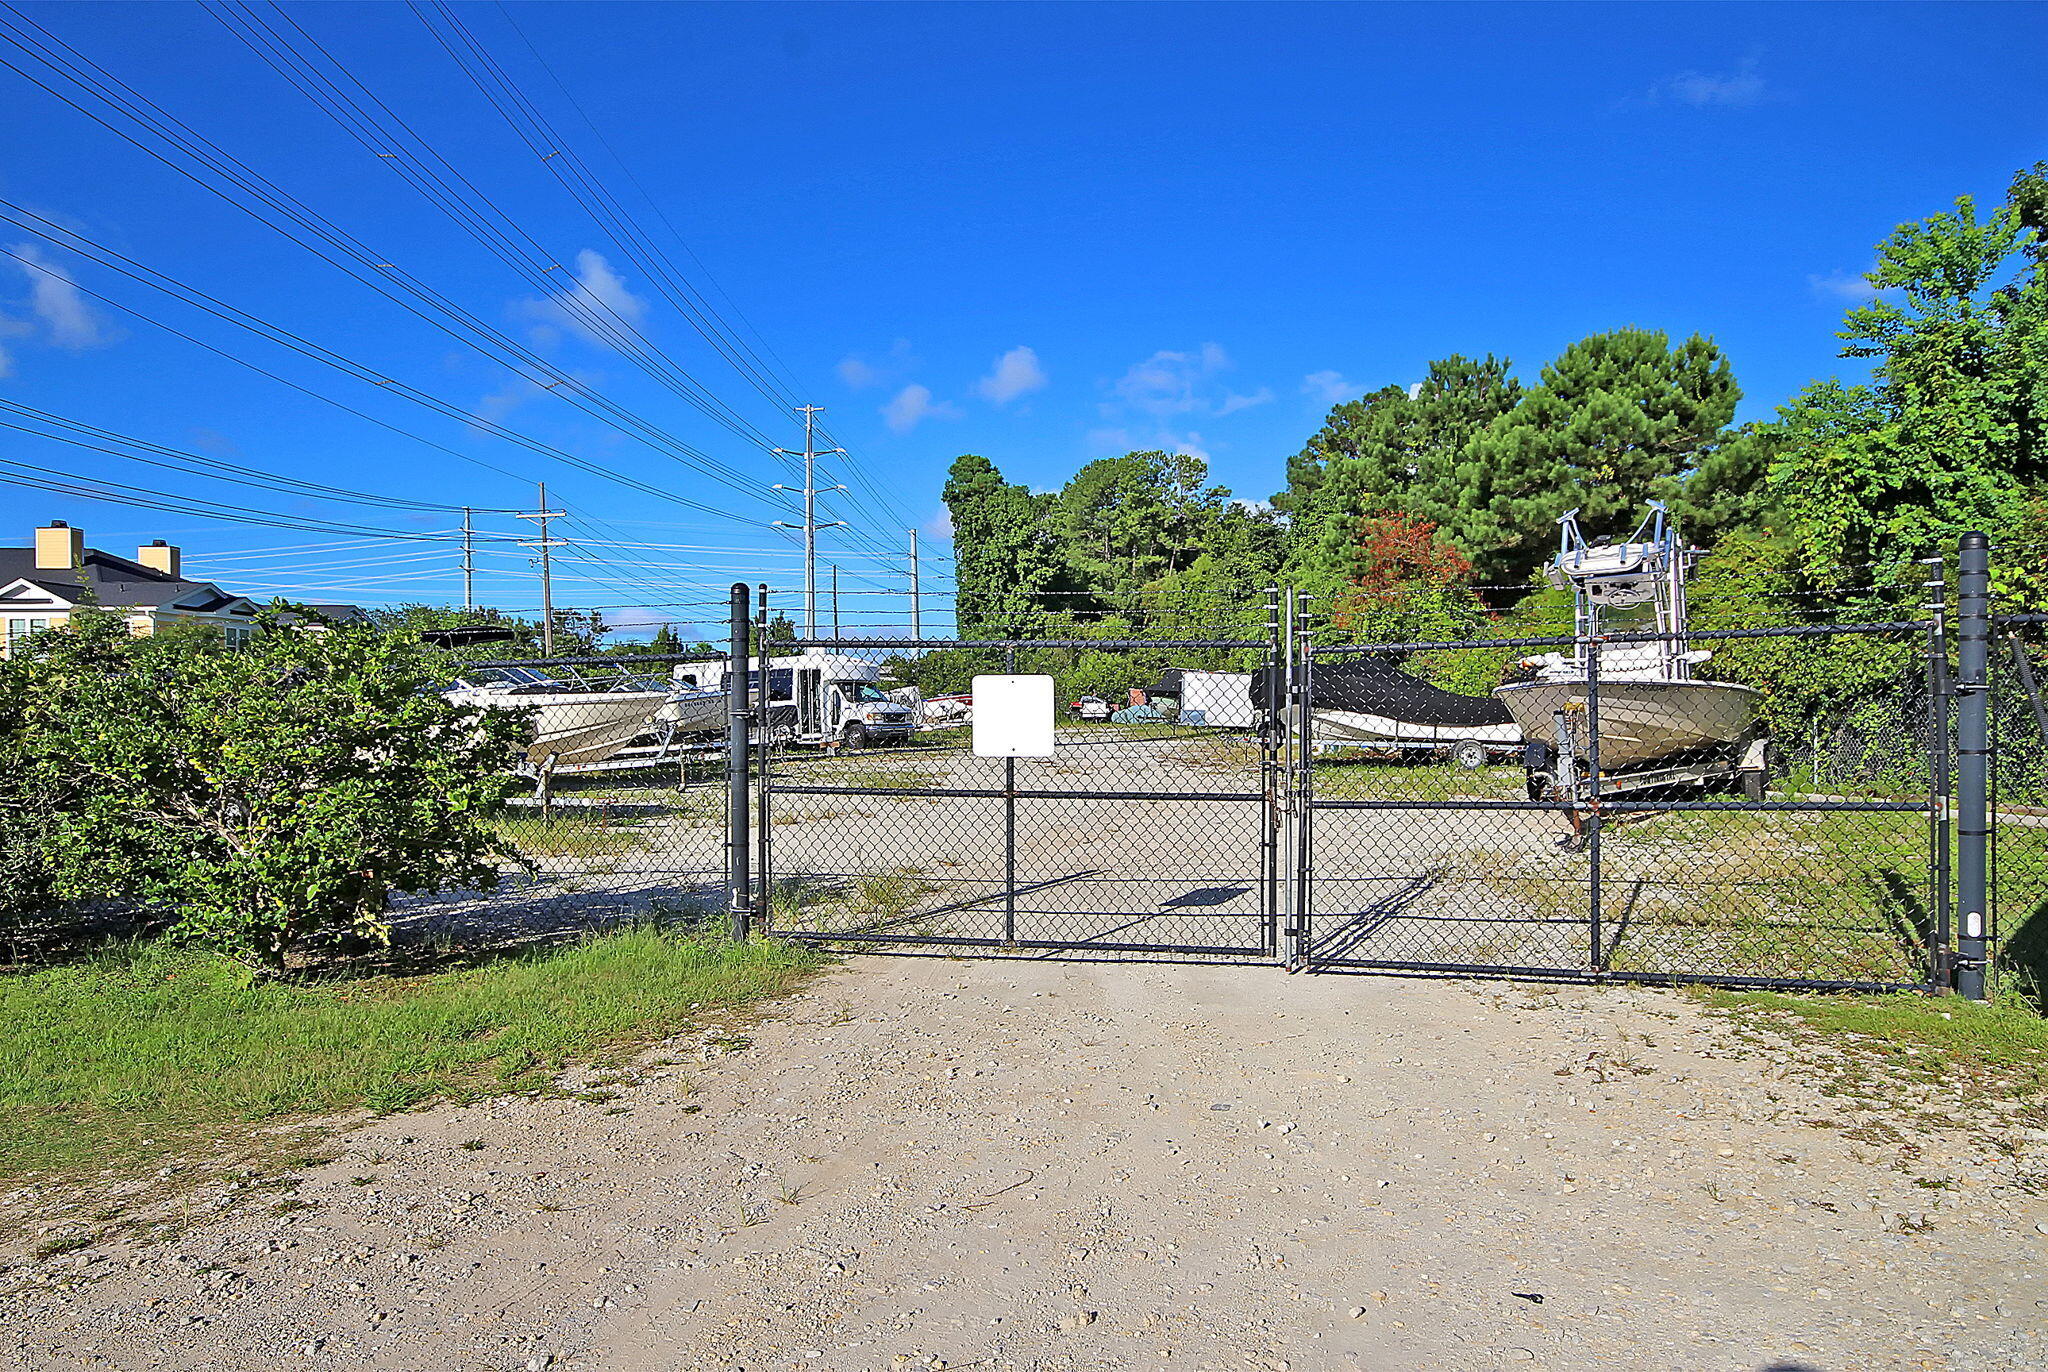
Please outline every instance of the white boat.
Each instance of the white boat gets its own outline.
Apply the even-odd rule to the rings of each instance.
[[[673,669],[670,691],[654,713],[653,720],[658,731],[668,740],[678,736],[717,731],[729,727],[729,714],[726,693],[722,690],[707,689],[695,683],[703,664],[681,664]]]
[[[527,760],[535,766],[577,765],[605,761],[651,729],[656,714],[672,693],[658,683],[631,676],[602,681],[574,675],[548,676],[527,668],[484,668],[460,679],[442,694],[455,705],[530,712],[531,739],[526,749]]]
[[[1737,683],[1696,678],[1693,670],[1712,655],[1687,645],[1686,578],[1699,553],[1684,547],[1663,505],[1652,502],[1651,512],[1626,543],[1589,543],[1578,526],[1575,509],[1560,518],[1561,550],[1545,573],[1552,583],[1575,592],[1575,645],[1572,651],[1522,659],[1535,676],[1494,691],[1529,739],[1550,741],[1557,755],[1583,766],[1588,759],[1589,668],[1595,657],[1590,640],[1604,633],[1602,618],[1607,611],[1651,606],[1655,639],[1597,644],[1598,769],[1603,773],[1658,767],[1762,774],[1761,692]]]

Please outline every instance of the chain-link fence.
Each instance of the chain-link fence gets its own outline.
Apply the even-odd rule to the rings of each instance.
[[[1938,919],[1926,625],[1892,623],[1693,633],[1681,644],[1653,634],[1396,644],[1332,644],[1306,648],[1310,883],[1295,957],[1306,965],[1449,972],[1893,987],[1926,985],[1934,974]],[[1483,696],[1455,686],[1500,681]]]
[[[492,822],[517,858],[491,898],[451,896],[423,906],[544,927],[707,907],[731,896],[735,852],[749,856],[737,903],[764,932],[855,947],[1282,960],[1293,967],[1851,987],[1943,985],[1959,939],[1956,702],[1968,699],[1953,625],[1932,619],[1512,637],[1509,620],[1466,625],[1460,638],[1370,643],[1299,595],[1280,591],[1179,598],[1161,612],[1099,604],[1040,638],[801,637],[757,604],[743,660],[645,656],[467,667],[454,696],[527,721],[519,784]],[[2042,698],[2044,616],[1999,619],[1988,685],[1992,944],[2008,971],[2039,966],[2048,897],[2048,709]],[[1044,681],[1057,717],[1044,750],[1003,756],[977,746],[980,686],[1010,676]],[[734,690],[744,687],[743,768],[732,770]]]

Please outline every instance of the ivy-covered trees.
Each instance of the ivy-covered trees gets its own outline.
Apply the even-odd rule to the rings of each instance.
[[[43,866],[27,875],[42,894],[59,901],[140,899],[170,913],[172,931],[275,973],[311,938],[344,934],[382,939],[394,893],[494,885],[500,848],[484,819],[509,785],[507,764],[523,727],[510,713],[459,711],[438,695],[432,661],[414,643],[358,625],[308,632],[268,624],[247,648],[232,651],[131,640],[118,616],[84,612],[64,630],[36,636],[0,668],[0,698],[7,702],[0,747],[34,809],[0,796],[8,826],[32,826]]]
[[[1870,385],[1816,382],[1780,412],[1770,485],[1802,561],[1837,582],[1862,565],[1908,559],[1944,550],[1962,530],[2013,531],[2029,523],[2048,471],[2048,246],[2041,234],[2048,211],[2048,163],[2017,175],[2005,203],[1983,217],[1967,196],[1954,209],[1899,228],[1880,245],[1871,281],[1881,294],[1848,314],[1842,332],[1845,356],[1873,360]]]
[[[1005,480],[986,458],[964,455],[953,463],[943,495],[954,525],[957,615],[964,638],[1153,634],[1180,626],[1216,637],[1220,614],[1243,618],[1242,603],[1274,583],[1280,555],[1281,527],[1270,513],[1247,509],[1221,487],[1208,485],[1206,463],[1193,456],[1148,450],[1089,462],[1056,494],[1038,495]]]
[[[1423,381],[1412,391],[1393,385],[1333,408],[1323,427],[1289,463],[1289,488],[1272,502],[1291,517],[1287,571],[1295,585],[1331,594],[1352,582],[1360,521],[1397,511],[1448,529],[1454,542],[1462,511],[1457,488],[1459,464],[1474,438],[1515,407],[1522,390],[1508,373],[1509,361],[1488,355],[1483,361],[1456,356],[1431,363]]]
[[[1050,501],[1006,480],[987,458],[964,454],[952,464],[942,495],[953,525],[956,586],[956,620],[961,637],[970,639],[1034,637],[1043,632],[1049,594],[1061,589],[1061,564],[1046,522]]]

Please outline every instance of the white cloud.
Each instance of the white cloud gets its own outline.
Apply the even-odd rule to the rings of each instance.
[[[981,396],[1001,406],[1022,395],[1043,389],[1048,383],[1048,378],[1033,348],[1021,345],[1008,351],[996,360],[992,372],[977,383],[976,390]]]
[[[1218,344],[1206,343],[1196,352],[1162,350],[1130,368],[1112,388],[1118,401],[1104,408],[1108,418],[1119,405],[1162,421],[1170,416],[1195,413],[1223,416],[1273,400],[1272,391],[1263,387],[1249,394],[1234,393],[1215,379],[1234,365]]]
[[[1808,286],[1816,296],[1832,301],[1864,304],[1888,294],[1887,290],[1881,289],[1871,283],[1867,275],[1837,271],[1826,275],[1812,274],[1807,277]]]
[[[918,360],[913,354],[908,339],[895,339],[886,355],[877,360],[858,353],[849,354],[837,364],[836,370],[843,382],[852,389],[865,389],[886,384],[907,374],[916,366]]]
[[[603,342],[609,334],[638,327],[648,314],[647,300],[635,294],[602,254],[586,248],[576,253],[575,272],[558,296],[520,301],[515,311],[532,323],[531,340],[537,347],[550,348],[560,341],[560,330],[564,325],[592,341]]]
[[[892,432],[906,433],[927,417],[956,417],[959,411],[949,403],[935,401],[930,389],[920,384],[911,384],[900,391],[880,410]]]
[[[1362,390],[1334,370],[1322,370],[1306,375],[1300,388],[1302,393],[1316,398],[1319,403],[1332,406],[1356,397]]]
[[[951,541],[955,531],[950,509],[941,506],[938,511],[925,521],[919,531],[932,539],[943,541]]]
[[[1407,388],[1407,397],[1412,400],[1417,398],[1424,383],[1418,381],[1409,384]]]
[[[65,267],[49,259],[36,244],[20,243],[10,249],[27,282],[26,318],[0,317],[0,339],[20,339],[74,351],[106,346],[118,341],[120,335],[92,308]],[[11,358],[0,349],[0,377],[11,373]]]
[[[1733,71],[1718,73],[1685,71],[1659,81],[1646,92],[1645,99],[1650,103],[1669,101],[1697,108],[1716,107],[1749,107],[1763,102],[1768,96],[1765,80],[1756,69],[1756,61],[1751,57]]]

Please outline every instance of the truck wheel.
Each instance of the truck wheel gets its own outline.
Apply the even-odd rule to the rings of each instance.
[[[1487,750],[1484,744],[1476,740],[1462,740],[1454,746],[1451,753],[1452,760],[1459,766],[1466,769],[1477,769],[1485,766],[1488,760]]]
[[[841,737],[842,748],[847,751],[858,751],[867,745],[867,734],[863,725],[857,722],[846,725]]]

